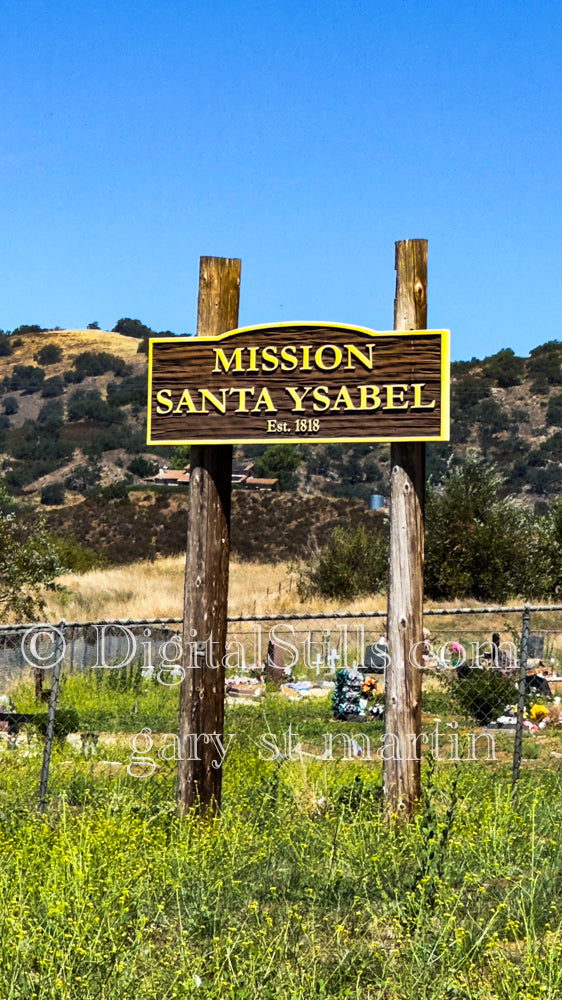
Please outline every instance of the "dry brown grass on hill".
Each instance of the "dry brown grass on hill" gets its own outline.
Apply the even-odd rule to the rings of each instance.
[[[0,357],[0,378],[10,377],[16,365],[36,366],[44,370],[46,379],[62,375],[71,368],[76,357],[85,351],[110,353],[123,359],[137,373],[146,368],[146,355],[136,353],[140,340],[107,331],[67,329],[63,330],[53,330],[21,335],[21,345],[16,347],[11,355]],[[36,421],[45,401],[40,391],[30,394],[8,391],[9,395],[15,395],[19,404],[19,411],[11,417],[11,428],[20,428],[27,420]],[[83,390],[99,390],[105,399],[108,383],[114,378],[110,372],[103,375],[85,377],[81,384]],[[50,344],[54,344],[61,348],[63,353],[61,361],[42,366],[35,358],[40,349]],[[75,385],[66,386],[66,395],[74,391]]]
[[[47,620],[85,621],[175,617],[182,616],[185,557],[170,556],[83,574],[66,574],[58,580],[65,590],[59,593],[46,593]],[[339,601],[316,597],[301,603],[296,590],[297,574],[292,563],[239,562],[232,559],[230,571],[229,615],[251,614],[326,613],[341,611],[358,612],[386,610],[386,595],[367,596],[351,601]],[[429,627],[437,645],[446,638],[489,639],[493,631],[499,631],[504,640],[520,632],[520,613],[499,613],[491,615],[450,616],[425,619],[425,624]],[[560,629],[559,618],[552,621],[545,615],[535,616],[534,627]],[[446,603],[449,608],[477,607],[479,602],[465,599]],[[428,601],[425,607],[440,607],[440,603]]]
[[[138,358],[137,351],[139,342],[137,338],[129,337],[107,331],[93,330],[65,329],[22,335],[22,345],[17,347],[12,355],[1,358],[0,368],[2,375],[11,374],[13,367],[18,364],[37,364],[33,356],[43,347],[53,342],[63,350],[63,359],[59,362],[44,367],[49,377],[60,374],[67,370],[76,356],[85,351],[104,351],[118,355],[129,363]]]
[[[171,556],[154,560],[103,570],[97,570],[83,575],[66,574],[58,581],[64,588],[63,593],[47,593],[47,615],[49,619],[79,620],[83,621],[103,619],[179,617],[182,613],[185,556]],[[345,608],[352,611],[384,609],[386,599],[381,595],[344,603],[320,598],[308,600],[305,607],[300,603],[296,589],[296,573],[290,573],[290,564],[286,562],[271,564],[265,563],[232,561],[230,569],[229,610],[230,615],[331,611]]]

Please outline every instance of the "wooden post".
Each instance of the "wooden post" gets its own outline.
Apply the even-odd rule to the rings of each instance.
[[[208,445],[191,447],[188,525],[183,626],[183,662],[184,676],[180,689],[179,724],[180,759],[178,763],[177,803],[180,816],[193,806],[201,813],[220,809],[221,768],[216,766],[218,755],[212,740],[213,735],[223,736],[225,671],[222,665],[226,644],[230,530],[230,514],[232,459],[232,445]],[[237,328],[238,318],[241,261],[203,256],[200,263],[197,327],[197,336],[213,336]]]
[[[410,651],[414,643],[422,640],[423,614],[425,443],[393,443],[391,447],[390,534],[388,613],[388,636],[390,663],[386,672],[385,705],[385,743],[383,767],[383,792],[386,816],[408,819],[413,813],[420,796],[421,671],[410,662]],[[396,294],[394,305],[394,330],[427,329],[427,240],[407,240],[395,244]]]

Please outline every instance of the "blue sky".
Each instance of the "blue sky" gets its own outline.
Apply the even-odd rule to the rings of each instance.
[[[562,6],[558,0],[463,0],[351,2],[213,2],[122,0],[4,0],[0,17],[3,56],[1,77],[0,326],[7,330],[24,323],[79,327],[94,321],[108,329],[122,316],[137,318],[157,330],[194,331],[199,255],[233,256],[242,258],[240,325],[293,320],[330,320],[382,329],[392,328],[395,240],[422,237],[429,239],[429,327],[451,329],[453,359],[484,356],[509,345],[520,355],[547,339],[562,339],[559,303],[562,248],[561,172],[562,148],[561,108]]]

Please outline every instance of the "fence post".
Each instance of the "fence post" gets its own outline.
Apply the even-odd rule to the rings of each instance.
[[[395,442],[391,446],[390,544],[387,631],[390,660],[385,679],[385,735],[393,740],[392,748],[385,745],[383,763],[383,797],[386,816],[407,819],[412,816],[420,796],[420,762],[416,749],[421,728],[421,671],[410,662],[410,651],[414,643],[422,639],[423,609],[425,463],[425,443]],[[417,330],[427,328],[427,240],[408,240],[396,242],[396,296],[394,306],[394,329],[399,330]],[[413,750],[410,741],[414,737]]]
[[[514,741],[512,777],[512,792],[514,792],[519,778],[522,751],[523,719],[526,685],[527,655],[528,640],[530,628],[530,608],[526,604],[522,616],[522,628],[519,673],[518,694],[516,726]]]
[[[63,632],[65,623],[63,619],[59,624],[55,647],[55,662],[53,669],[47,719],[47,725],[40,779],[38,812],[43,815],[45,808],[48,778],[54,730],[55,717],[58,700],[59,686],[63,655]]]

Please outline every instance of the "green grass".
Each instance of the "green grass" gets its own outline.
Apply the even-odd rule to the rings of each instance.
[[[223,769],[223,814],[216,820],[175,819],[173,766],[165,765],[150,779],[134,779],[112,765],[102,775],[99,760],[110,753],[106,746],[88,761],[66,744],[56,749],[52,763],[47,814],[39,819],[34,808],[41,749],[38,741],[0,755],[0,948],[3,1000],[173,1000],[177,998],[282,1000],[369,1000],[521,1000],[562,996],[562,846],[559,842],[562,778],[560,770],[523,771],[516,800],[510,798],[508,765],[423,766],[424,802],[413,824],[396,829],[382,819],[380,762],[259,761],[256,740],[268,730],[280,736],[290,724],[304,744],[316,745],[324,732],[345,728],[329,722],[329,701],[288,703],[270,695],[263,704],[229,708],[225,732],[237,734]],[[84,683],[79,707],[92,717],[96,696],[107,711],[111,695],[115,720],[126,718],[129,692],[92,686],[90,705]],[[129,732],[148,724],[144,712],[163,690],[149,691]],[[175,693],[164,696],[161,717],[174,731]],[[111,745],[111,760],[127,762],[129,751],[126,738]],[[66,702],[78,679],[70,678],[65,687]]]

